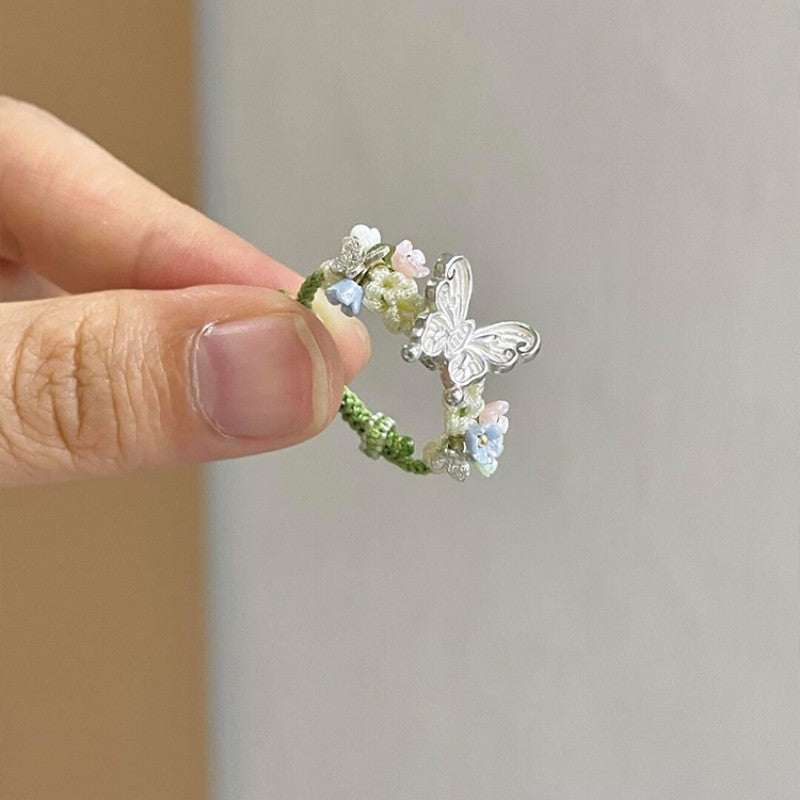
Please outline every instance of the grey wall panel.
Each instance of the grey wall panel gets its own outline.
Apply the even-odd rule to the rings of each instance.
[[[444,478],[415,479],[361,457],[352,433],[341,424],[296,450],[221,465],[212,472],[212,590],[216,789],[219,798],[512,800],[534,798],[747,800],[796,797],[798,789],[798,366],[800,270],[796,3],[783,2],[424,2],[272,3],[206,0],[202,11],[206,200],[210,212],[301,272],[317,266],[355,221],[377,225],[392,240],[408,236],[429,253],[460,249],[474,262],[478,319],[529,318],[543,335],[543,350],[534,363],[490,382],[487,395],[511,401],[511,430],[498,474],[460,487]],[[398,358],[399,341],[373,322],[375,359],[355,387],[423,441],[439,430],[437,377]]]

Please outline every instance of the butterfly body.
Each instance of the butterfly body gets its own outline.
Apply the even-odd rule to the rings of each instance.
[[[472,292],[472,272],[470,264],[464,256],[445,254],[437,260],[425,293],[428,309],[417,321],[411,335],[411,343],[404,353],[407,360],[419,359],[422,364],[432,370],[441,369],[444,385],[461,389],[482,380],[488,372],[498,373],[510,370],[521,360],[530,360],[538,352],[540,341],[539,334],[524,322],[501,322],[479,328],[467,315]]]
[[[445,359],[450,360],[454,358],[466,347],[474,332],[476,327],[474,320],[467,320],[448,336],[445,342],[443,351]]]

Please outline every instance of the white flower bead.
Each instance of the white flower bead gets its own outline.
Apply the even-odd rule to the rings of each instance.
[[[385,306],[384,302],[382,280],[384,274],[388,274],[389,269],[385,267],[373,267],[369,273],[369,279],[364,288],[364,304],[369,310],[377,312],[382,312]]]
[[[473,416],[469,415],[464,407],[453,408],[447,407],[445,411],[445,429],[447,433],[452,436],[464,436],[468,428],[474,424],[476,420]]]
[[[351,229],[350,236],[357,238],[364,252],[381,242],[381,236],[378,228],[371,228],[363,224],[358,224]]]
[[[449,435],[456,436],[463,436],[471,425],[475,424],[484,407],[482,395],[485,383],[482,381],[465,388],[464,399],[456,406],[449,405],[443,398],[445,429]]]

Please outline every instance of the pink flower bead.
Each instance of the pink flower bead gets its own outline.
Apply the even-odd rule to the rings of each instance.
[[[506,415],[509,409],[509,402],[502,400],[498,400],[486,404],[480,414],[478,419],[481,424],[494,424],[505,434],[508,429],[509,421]]]
[[[408,240],[403,240],[396,247],[391,259],[391,265],[394,270],[406,276],[414,279],[424,277],[429,274],[429,270],[426,265],[426,261],[423,251],[413,248],[413,244]]]

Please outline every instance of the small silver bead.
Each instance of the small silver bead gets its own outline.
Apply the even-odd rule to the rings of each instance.
[[[454,386],[447,389],[445,393],[445,402],[450,406],[458,406],[464,400],[464,392],[462,388],[458,386]]]
[[[421,351],[420,345],[417,343],[406,343],[401,350],[401,355],[404,361],[410,363],[415,361],[419,358]]]

